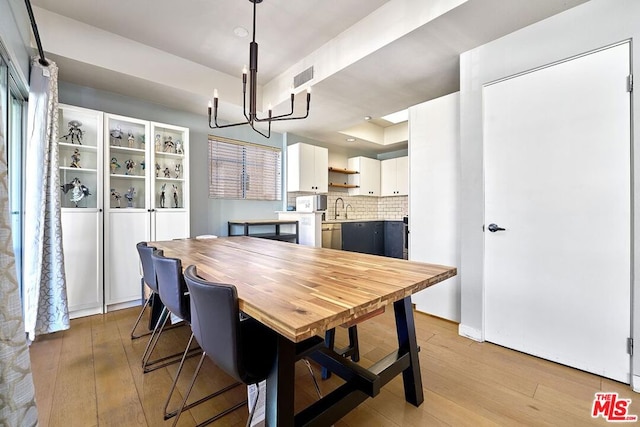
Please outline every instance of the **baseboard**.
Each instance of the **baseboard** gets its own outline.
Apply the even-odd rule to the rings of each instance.
[[[141,299],[138,299],[134,300],[125,302],[117,303],[106,305],[105,313],[110,312],[117,310],[129,308],[137,306],[141,306],[143,303]]]
[[[634,392],[639,393],[640,393],[640,376],[636,375],[632,375],[631,378],[631,386]]]
[[[481,330],[464,325],[460,323],[458,330],[459,335],[473,340],[479,342],[484,342],[484,338]]]

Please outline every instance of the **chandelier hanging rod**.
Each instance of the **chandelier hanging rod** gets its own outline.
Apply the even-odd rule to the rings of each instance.
[[[311,87],[307,89],[306,102],[306,115],[295,117],[290,117],[294,114],[295,95],[292,88],[290,96],[290,112],[281,115],[273,116],[271,105],[268,108],[268,116],[260,119],[257,114],[257,83],[258,61],[258,45],[255,40],[256,32],[256,5],[264,0],[249,0],[253,5],[253,31],[252,40],[250,44],[249,73],[249,110],[247,114],[246,106],[247,84],[247,72],[246,65],[243,69],[243,113],[246,120],[242,122],[221,125],[217,123],[218,103],[219,98],[217,89],[214,90],[213,101],[209,101],[208,110],[208,121],[210,129],[231,127],[249,124],[253,130],[265,137],[269,139],[271,131],[271,123],[275,121],[294,120],[306,119],[309,115],[309,111],[311,95]],[[268,122],[268,131],[266,134],[255,128],[255,123]]]

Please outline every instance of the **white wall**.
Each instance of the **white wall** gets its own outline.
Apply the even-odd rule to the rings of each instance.
[[[459,266],[460,259],[458,228],[459,156],[459,94],[455,93],[409,108],[409,160],[410,178],[409,207],[410,235],[409,258],[414,261],[418,261],[455,266]],[[418,310],[458,322],[460,321],[460,276],[458,275],[412,296],[412,300]]]
[[[461,320],[460,333],[478,339],[483,339],[483,249],[484,244],[482,226],[484,221],[483,174],[482,86],[487,83],[628,39],[640,39],[640,0],[592,0],[591,1],[475,49],[461,55],[460,67],[461,87],[460,95],[461,167],[460,229],[461,235]],[[635,173],[640,164],[640,150],[633,140],[634,226],[633,245],[640,243],[640,184],[638,180],[640,173]],[[640,278],[636,275],[632,285],[634,298],[632,311],[634,340],[640,343]],[[633,358],[633,379],[634,389],[638,390],[640,385],[640,351]],[[632,44],[632,69],[640,71],[640,44],[636,42]],[[635,129],[640,129],[640,109],[635,108],[633,112],[632,125]],[[639,92],[636,88],[632,95],[634,104],[639,105]],[[639,257],[634,256],[632,268],[637,271],[640,266]]]

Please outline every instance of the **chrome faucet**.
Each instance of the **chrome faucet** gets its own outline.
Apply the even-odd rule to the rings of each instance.
[[[339,197],[335,200],[334,209],[334,219],[337,219],[339,215],[338,214],[337,208],[338,200],[342,202],[342,208],[344,208],[344,200],[340,197]]]
[[[345,210],[345,220],[348,219],[348,209],[351,207],[353,211],[353,207],[349,204],[347,204]]]

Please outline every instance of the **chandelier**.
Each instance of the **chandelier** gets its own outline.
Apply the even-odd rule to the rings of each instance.
[[[294,109],[295,95],[292,88],[290,96],[291,112],[273,117],[271,104],[268,107],[268,117],[258,118],[256,107],[257,87],[257,81],[258,45],[255,40],[256,26],[256,5],[264,0],[249,0],[253,5],[253,39],[250,44],[249,61],[249,111],[246,110],[247,80],[247,72],[246,65],[243,69],[243,112],[246,120],[241,122],[221,125],[217,124],[218,102],[218,92],[216,88],[214,91],[213,102],[209,101],[208,108],[208,114],[209,126],[211,129],[218,128],[224,128],[249,124],[254,131],[267,138],[270,138],[271,127],[271,123],[275,121],[294,120],[304,119],[308,117],[311,95],[311,88],[307,88],[307,98],[306,114],[303,116],[293,117]],[[255,128],[255,123],[268,122],[268,130],[266,134]]]

